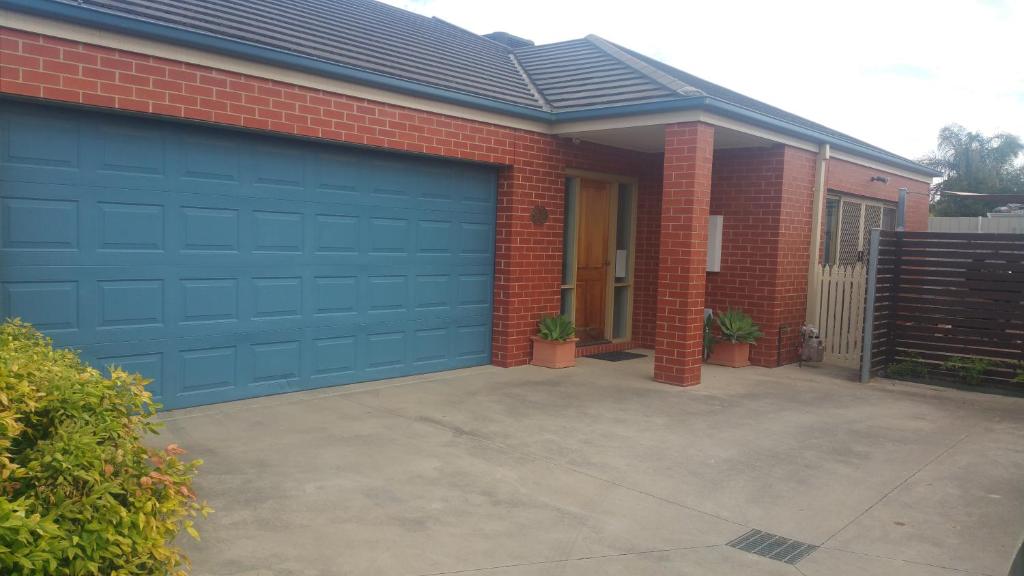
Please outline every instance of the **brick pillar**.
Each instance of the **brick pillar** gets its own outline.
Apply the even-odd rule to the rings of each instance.
[[[664,174],[661,206],[657,316],[654,378],[658,381],[681,386],[700,384],[702,356],[702,331],[705,288],[707,235],[714,137],[714,127],[694,121],[665,126]]]

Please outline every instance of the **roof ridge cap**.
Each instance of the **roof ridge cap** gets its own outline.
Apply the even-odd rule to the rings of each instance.
[[[588,34],[585,38],[600,49],[650,79],[678,94],[688,97],[701,96],[708,96],[704,92],[673,77],[628,54],[612,43],[594,34]]]
[[[495,41],[481,34],[478,34],[470,30],[435,15],[429,16],[421,15],[409,10],[403,9],[393,5],[392,7],[402,11],[409,12],[418,16],[428,19],[446,26],[459,32],[500,48],[507,53],[511,53],[512,49],[504,44]]]
[[[533,81],[529,74],[519,61],[514,50],[509,50],[508,55],[514,66],[521,76],[529,89],[538,101],[544,111],[551,112],[553,108],[550,103]]]

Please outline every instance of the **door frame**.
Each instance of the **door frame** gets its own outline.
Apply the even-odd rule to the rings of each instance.
[[[573,223],[573,235],[579,235],[579,210],[581,199],[579,192],[579,182],[582,178],[607,182],[614,187],[610,195],[608,244],[607,248],[611,263],[606,274],[605,309],[605,338],[614,343],[629,341],[632,337],[632,321],[635,293],[634,289],[637,219],[638,178],[629,176],[573,169],[566,169],[566,188],[563,194],[568,195],[571,189],[577,196],[571,212],[564,215],[563,226]],[[619,194],[621,185],[627,185],[631,200],[629,214],[629,246],[626,265],[627,273],[624,282],[615,282],[615,259],[619,212]],[[576,285],[576,270],[579,241],[578,236],[572,239],[572,250],[567,250],[563,242],[563,270],[571,270],[572,278],[563,278],[560,287],[560,299],[563,313],[575,323]],[[623,335],[614,337],[614,314],[615,292],[617,288],[627,288],[627,295]],[[571,295],[572,306],[566,307],[564,301],[567,290]]]

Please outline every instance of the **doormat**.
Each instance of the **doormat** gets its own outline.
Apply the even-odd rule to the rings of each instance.
[[[588,358],[616,362],[646,357],[646,355],[627,351],[612,351],[610,352],[600,353],[592,355],[586,356]]]

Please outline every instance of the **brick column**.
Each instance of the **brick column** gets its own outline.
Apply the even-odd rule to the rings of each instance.
[[[665,141],[663,187],[661,204],[657,317],[654,378],[658,381],[681,386],[700,384],[702,355],[702,332],[706,268],[707,233],[714,138],[714,127],[694,121],[665,126]]]

